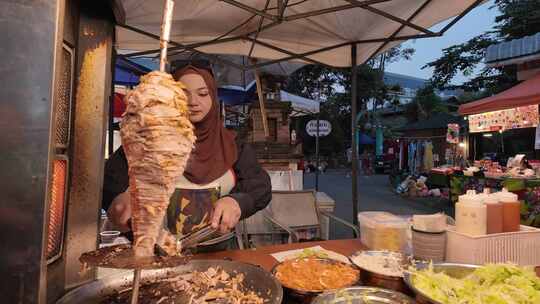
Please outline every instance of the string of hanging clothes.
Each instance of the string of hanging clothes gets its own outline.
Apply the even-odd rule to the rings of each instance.
[[[408,169],[411,174],[416,174],[422,172],[429,172],[434,166],[433,144],[431,140],[427,139],[407,139],[405,140],[400,140],[399,167],[400,170]]]

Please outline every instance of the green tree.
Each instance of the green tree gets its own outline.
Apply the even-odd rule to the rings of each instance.
[[[285,90],[291,93],[312,99],[320,99],[325,100],[336,93],[336,84],[341,83],[343,75],[342,69],[334,68],[318,65],[306,65],[293,73],[288,79]]]
[[[350,126],[351,120],[351,86],[352,82],[351,69],[337,68],[332,68],[316,65],[306,65],[288,77],[285,90],[294,94],[321,101],[321,119],[328,119],[332,124],[332,133],[321,141],[321,153],[330,156],[331,151],[338,153],[343,153],[351,140]],[[358,66],[357,82],[358,92],[356,99],[358,111],[366,110],[367,101],[376,100],[375,106],[380,107],[384,101],[388,99],[389,88],[384,84],[383,75],[384,64],[402,59],[409,59],[414,53],[414,49],[395,47],[385,53],[374,58],[362,65]],[[305,131],[300,130],[304,138],[304,149],[307,154],[314,153],[315,147],[313,138],[306,136]],[[299,119],[299,125],[304,126],[313,116]]]
[[[441,98],[435,93],[435,89],[431,84],[425,87],[418,90],[412,102],[407,105],[405,109],[405,114],[410,122],[419,121],[417,120],[426,119],[433,114],[443,112],[448,112],[448,108],[443,104]]]
[[[473,77],[474,72],[480,67],[488,46],[501,42],[519,38],[540,32],[540,0],[496,0],[492,9],[497,9],[501,13],[495,19],[495,26],[492,30],[475,37],[462,44],[452,46],[443,50],[442,56],[438,59],[425,65],[424,68],[429,67],[434,69],[432,81],[437,88],[452,88],[459,87],[469,91],[485,90],[489,94],[493,94],[512,86],[516,83],[516,67],[500,68],[494,68],[486,67],[482,68],[479,74]],[[466,82],[458,86],[451,85],[452,80],[459,72],[472,77]]]

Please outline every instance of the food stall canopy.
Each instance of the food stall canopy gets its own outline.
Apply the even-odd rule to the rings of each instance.
[[[246,90],[237,86],[223,86],[218,89],[218,93],[219,99],[227,105],[235,105],[248,104],[256,100],[257,96],[255,81],[253,81],[247,86]],[[321,105],[317,101],[292,94],[283,90],[280,90],[280,100],[284,102],[291,102],[292,111],[291,115],[292,117],[296,117],[305,115],[318,113]]]
[[[117,56],[115,64],[114,83],[120,85],[133,86],[139,83],[139,76],[143,75],[151,71],[151,69],[136,62],[139,59],[129,59],[121,56]]]
[[[211,66],[213,72],[218,86],[237,86],[245,88],[255,80],[255,76],[253,72],[244,71],[233,66],[219,61],[211,61],[206,58],[204,54],[200,54],[188,51],[173,52],[173,51],[168,55],[168,59],[171,64],[172,70],[186,65],[195,62],[206,65]],[[276,63],[262,67],[257,71],[261,74],[268,74],[276,76],[282,76],[287,77],[297,70],[306,65],[306,63],[300,62],[287,61]],[[247,56],[218,54],[220,58],[224,59],[229,62],[233,62],[239,66],[243,66],[249,64],[250,60]],[[258,60],[259,63],[267,62],[269,60]]]
[[[350,67],[353,61],[351,57],[351,45],[357,45],[356,63],[361,63],[405,40],[440,36],[466,13],[484,1],[479,0],[340,0],[300,1],[279,1],[257,0],[244,1],[228,0],[184,0],[178,2],[174,12],[171,36],[172,51],[185,49],[194,50],[211,54],[231,54],[275,60],[299,60],[339,67]],[[163,0],[117,0],[117,18],[116,37],[117,49],[128,51],[144,51],[157,53],[159,49],[159,36],[162,16]],[[453,16],[458,16],[437,33],[427,29],[434,25]]]
[[[540,73],[534,77],[498,94],[485,98],[469,103],[460,106],[458,111],[462,115],[469,115],[501,110],[524,106],[538,104],[540,104]]]
[[[319,113],[320,107],[320,103],[314,100],[306,98],[296,95],[289,93],[283,90],[280,90],[281,101],[290,102],[293,109],[293,111],[291,114],[292,117],[304,116],[305,115]]]

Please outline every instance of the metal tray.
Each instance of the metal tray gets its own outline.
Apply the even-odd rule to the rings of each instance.
[[[434,272],[443,272],[449,276],[456,278],[463,278],[471,273],[481,266],[475,265],[464,264],[450,263],[439,263],[437,264],[433,264],[433,268]],[[418,303],[437,304],[444,304],[432,299],[426,295],[414,286],[413,279],[413,274],[406,272],[404,275],[404,281],[408,286],[416,295],[416,299]],[[424,269],[430,266],[429,264],[423,263],[415,265],[417,269]]]
[[[312,304],[390,304],[414,304],[414,301],[409,297],[401,293],[395,291],[372,287],[351,287],[349,288],[341,289],[324,293],[318,296],[313,300]]]
[[[244,283],[247,289],[256,292],[262,297],[266,299],[265,303],[274,304],[278,304],[282,302],[283,296],[283,291],[281,285],[271,274],[260,267],[250,264],[235,261],[215,260],[192,260],[188,264],[166,269],[150,270],[144,270],[141,274],[141,281],[158,278],[163,278],[175,274],[180,274],[195,271],[205,271],[211,267],[219,267],[230,273],[245,273]],[[60,304],[76,303],[79,304],[94,304],[99,303],[109,296],[113,295],[117,291],[127,289],[132,285],[133,271],[127,271],[118,274],[109,276],[104,278],[84,285],[71,291],[65,295],[55,303]]]
[[[190,258],[186,255],[180,256],[155,256],[139,258],[135,258],[133,250],[130,244],[121,244],[119,245],[109,246],[92,251],[83,253],[78,260],[85,266],[82,267],[96,267],[120,269],[159,269],[179,266],[188,262]]]

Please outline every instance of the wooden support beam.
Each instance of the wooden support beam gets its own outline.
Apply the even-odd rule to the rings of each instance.
[[[268,124],[267,115],[265,107],[265,99],[263,94],[262,83],[260,77],[259,72],[256,68],[253,72],[254,72],[256,83],[257,90],[261,114],[264,132],[265,136],[265,140],[267,140],[269,136],[269,131]]]

